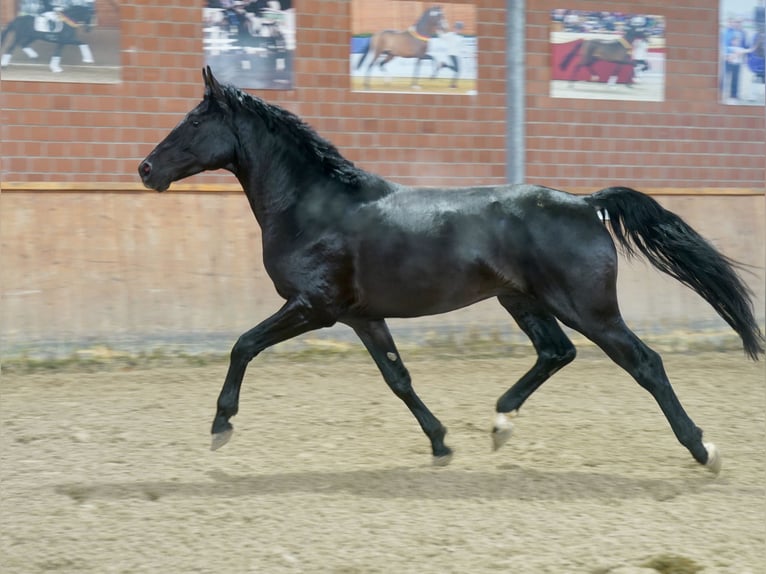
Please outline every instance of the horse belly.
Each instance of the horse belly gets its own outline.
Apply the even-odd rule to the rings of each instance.
[[[423,241],[420,245],[395,251],[383,250],[377,253],[375,258],[380,264],[368,263],[357,266],[356,292],[358,309],[371,316],[388,317],[413,317],[448,312],[497,295],[506,288],[504,280],[486,266],[478,255],[452,249],[446,250],[435,242]]]

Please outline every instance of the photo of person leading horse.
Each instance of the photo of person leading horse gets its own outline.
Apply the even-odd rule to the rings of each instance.
[[[551,74],[550,93],[551,97],[656,101],[664,100],[665,64],[665,20],[663,16],[616,12],[557,9],[552,11],[550,40],[551,50]]]
[[[13,3],[5,3],[0,11],[0,63],[3,79],[26,81],[57,81],[91,83],[114,83],[120,81],[119,5],[112,0],[21,0]]]
[[[765,72],[766,52],[764,48],[764,37],[766,29],[766,8],[764,0],[721,0],[719,14],[720,57],[719,80],[719,98],[721,103],[728,105],[756,105],[763,106],[766,102],[766,87]]]
[[[352,36],[350,50],[350,66],[352,91],[455,93],[460,94],[476,94],[477,66],[476,10],[473,4],[432,4],[424,2],[396,1],[380,3],[369,0],[354,0],[352,4]]]

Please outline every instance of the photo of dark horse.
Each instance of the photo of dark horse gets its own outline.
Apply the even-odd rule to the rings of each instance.
[[[373,359],[392,392],[405,403],[429,439],[435,464],[448,464],[453,452],[444,442],[446,429],[418,396],[385,320],[440,314],[494,298],[530,339],[538,353],[536,364],[497,399],[493,413],[492,444],[496,450],[512,436],[510,418],[549,377],[575,359],[576,349],[560,325],[566,325],[590,339],[656,400],[677,439],[698,463],[717,473],[722,465],[718,451],[684,410],[669,381],[659,354],[647,346],[624,322],[617,299],[617,247],[647,259],[654,267],[686,285],[711,305],[741,339],[745,353],[755,360],[764,353],[764,340],[753,311],[751,294],[730,260],[680,218],[647,195],[626,187],[609,187],[583,197],[539,185],[503,185],[440,189],[402,186],[357,167],[295,114],[229,85],[220,85],[209,68],[203,70],[204,98],[140,163],[137,171],[145,187],[164,192],[174,182],[207,170],[226,169],[238,178],[261,230],[264,267],[284,303],[279,310],[239,337],[230,354],[230,361],[212,424],[212,449],[225,445],[234,433],[230,418],[238,413],[241,384],[248,364],[265,349],[305,333],[340,323],[352,328]]]
[[[386,63],[390,62],[394,57],[409,58],[416,58],[412,78],[412,86],[417,88],[420,75],[420,64],[423,59],[432,59],[427,53],[429,39],[448,31],[448,25],[441,6],[432,6],[424,11],[412,27],[405,30],[385,30],[377,32],[371,36],[366,48],[356,65],[358,70],[367,62],[364,86],[369,89],[371,68],[377,63],[382,71]]]
[[[589,71],[591,81],[599,81],[599,74],[593,67],[596,62],[614,63],[614,70],[611,76],[618,76],[623,66],[629,66],[632,72],[634,64],[632,53],[632,43],[637,39],[647,38],[643,31],[629,27],[623,36],[613,40],[595,39],[582,39],[577,41],[574,46],[562,61],[559,66],[562,71],[567,70],[576,56],[580,55],[580,59],[570,75],[570,83],[574,82],[580,69],[585,68]],[[626,85],[633,86],[633,74],[631,73],[630,78]]]
[[[44,41],[54,44],[55,48],[49,64],[50,70],[55,73],[59,73],[63,71],[61,67],[61,55],[64,47],[71,45],[79,46],[83,63],[94,63],[93,55],[88,43],[82,40],[79,35],[81,29],[88,33],[91,29],[91,23],[93,16],[93,4],[70,6],[58,12],[51,12],[39,15],[21,15],[9,22],[2,32],[2,45],[8,44],[3,49],[0,58],[0,67],[5,67],[9,65],[16,49],[21,48],[28,58],[34,60],[38,58],[38,54],[30,45],[37,41]],[[7,38],[10,33],[13,37],[13,41],[7,43]]]

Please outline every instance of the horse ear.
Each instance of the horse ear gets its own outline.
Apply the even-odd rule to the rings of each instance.
[[[223,91],[218,81],[214,76],[210,66],[206,66],[203,70],[203,78],[205,85],[205,97],[212,97],[220,102],[224,101]]]

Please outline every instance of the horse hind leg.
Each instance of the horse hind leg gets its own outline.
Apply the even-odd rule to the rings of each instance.
[[[58,44],[49,62],[49,69],[54,73],[59,73],[63,72],[63,68],[60,66],[62,49],[63,49],[63,44]]]
[[[669,381],[659,354],[650,348],[626,326],[618,310],[615,293],[598,293],[596,288],[588,292],[584,292],[578,302],[582,304],[582,310],[576,311],[570,306],[565,313],[559,314],[559,318],[568,325],[577,330],[594,342],[616,363],[631,375],[639,385],[652,395],[668,421],[678,441],[689,450],[695,460],[717,474],[721,467],[721,459],[715,446],[711,443],[702,443],[702,429],[697,427],[682,406]],[[602,301],[599,308],[593,306],[596,301]]]
[[[422,60],[433,60],[433,56],[427,55],[417,57],[414,67],[412,80],[411,87],[415,89],[420,89],[419,81],[420,79],[420,67]]]
[[[63,72],[63,68],[60,66],[61,58],[58,54],[51,57],[49,64],[49,69],[54,73],[59,73]]]
[[[508,390],[497,400],[495,420],[492,430],[493,449],[497,450],[511,437],[513,427],[509,417],[514,416],[525,401],[549,378],[556,372],[574,360],[576,353],[575,348],[552,315],[541,308],[533,298],[517,296],[499,296],[498,300],[512,316],[534,345],[538,355],[535,365],[526,373]]]
[[[643,388],[650,392],[662,410],[679,442],[687,448],[695,460],[717,474],[721,467],[721,458],[714,444],[702,442],[703,431],[694,424],[682,406],[669,381],[659,354],[651,349],[621,322],[610,331],[596,333],[590,336],[615,362],[626,370],[638,383]]]
[[[17,39],[15,36],[13,41],[2,54],[0,57],[0,67],[4,68],[8,66],[11,62],[13,53],[19,44]],[[5,38],[0,39],[0,40],[4,40]]]

